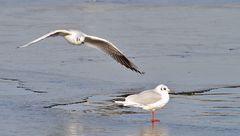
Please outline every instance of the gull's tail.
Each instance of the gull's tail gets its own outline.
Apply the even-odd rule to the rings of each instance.
[[[124,105],[125,103],[125,101],[114,101],[115,103]]]
[[[131,102],[125,101],[114,101],[115,103],[120,104],[124,106],[138,106],[139,104]]]

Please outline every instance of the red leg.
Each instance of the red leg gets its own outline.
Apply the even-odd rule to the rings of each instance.
[[[160,120],[155,120],[154,117],[154,111],[152,111],[152,120],[150,121],[155,122],[160,122]]]
[[[154,111],[152,111],[152,122],[154,122]]]

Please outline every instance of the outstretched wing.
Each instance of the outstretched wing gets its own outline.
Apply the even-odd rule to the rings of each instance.
[[[144,72],[139,71],[137,66],[131,62],[131,61],[127,59],[123,53],[115,46],[110,42],[104,39],[97,37],[93,36],[85,35],[85,40],[83,41],[88,43],[90,44],[86,44],[89,46],[100,50],[104,52],[110,56],[114,59],[119,63],[132,70],[141,74],[144,74]]]
[[[46,38],[56,36],[63,36],[71,34],[69,31],[65,30],[57,30],[50,32],[32,41],[22,46],[17,47],[20,48],[21,48],[29,46]]]

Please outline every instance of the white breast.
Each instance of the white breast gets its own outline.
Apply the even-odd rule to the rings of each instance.
[[[64,36],[65,40],[71,44],[76,45],[77,43],[76,35],[75,37],[72,33],[71,35]]]

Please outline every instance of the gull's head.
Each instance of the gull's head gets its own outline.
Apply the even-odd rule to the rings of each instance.
[[[74,45],[79,45],[84,44],[85,36],[86,35],[82,32],[77,30],[69,30],[70,33],[71,31],[71,35],[66,35],[64,38],[69,42]]]
[[[165,92],[169,93],[170,91],[170,89],[165,85],[161,84],[159,85],[155,88],[157,92]]]
[[[83,32],[75,30],[73,30],[71,31],[75,34],[76,40],[76,44],[81,44],[79,45],[84,44],[85,38],[85,34]]]
[[[79,45],[84,44],[85,37],[82,35],[78,35],[76,38],[76,44],[81,44]]]

